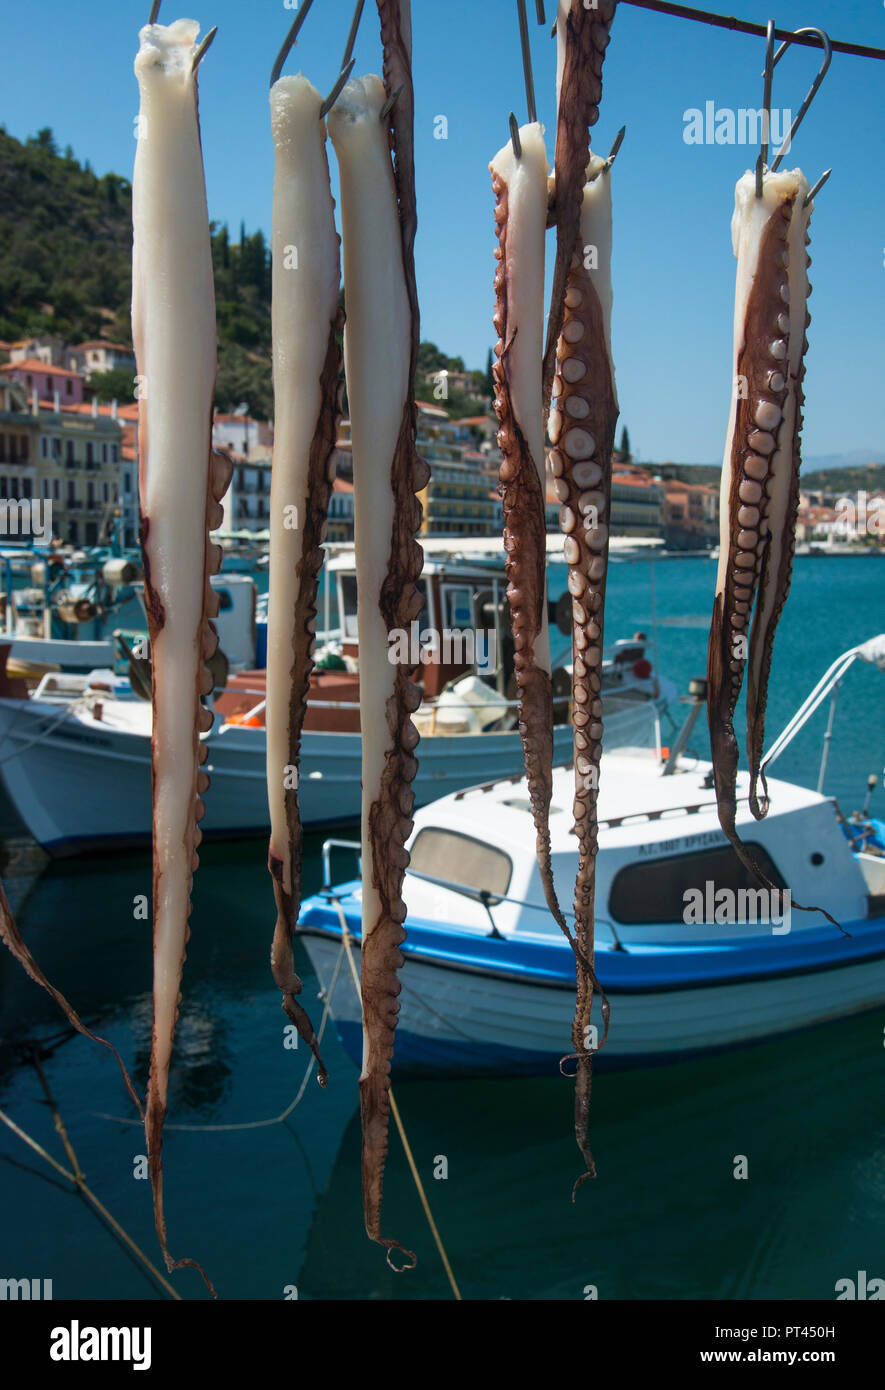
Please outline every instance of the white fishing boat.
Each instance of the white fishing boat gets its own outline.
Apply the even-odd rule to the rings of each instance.
[[[600,770],[599,845],[596,873],[596,972],[611,1004],[611,1027],[598,1061],[606,1065],[675,1060],[813,1026],[885,1003],[885,824],[862,814],[846,821],[833,798],[769,776],[770,814],[758,823],[748,811],[746,776],[739,780],[738,830],[777,892],[770,895],[743,867],[719,827],[710,765],[684,753],[692,721],[704,705],[704,682],[696,682],[699,692],[678,742],[665,762],[646,750],[605,751]],[[448,796],[417,812],[404,888],[408,911],[394,1072],[481,1070],[557,1074],[559,1059],[570,1052],[576,964],[571,949],[546,907],[535,855],[535,832],[524,780],[505,779]],[[359,854],[359,844],[329,840],[325,848],[325,889],[302,905],[299,929],[324,991],[335,990],[331,1008],[342,1042],[357,1062],[362,1048],[360,1002],[348,969],[335,972],[345,926],[358,943],[361,927],[359,877],[332,888],[331,855],[336,846]],[[574,772],[557,768],[550,819],[554,878],[560,902],[569,917],[578,859],[572,813]],[[859,657],[885,669],[885,636],[839,658],[765,759],[771,763]],[[801,911],[798,903],[826,910],[842,927],[835,926],[819,911]]]
[[[85,676],[48,674],[31,694],[0,684],[0,773],[17,811],[36,840],[54,857],[115,844],[121,848],[151,841],[151,704],[132,695],[150,696],[150,672],[145,660],[129,662],[129,681],[106,669]],[[418,806],[483,780],[516,775],[522,768],[501,542],[483,541],[470,560],[446,543],[427,559],[422,580],[427,601],[427,618],[403,639],[415,645],[415,678],[421,681],[425,699],[413,718],[420,732],[419,771],[414,786]],[[321,602],[321,627],[302,743],[299,796],[302,820],[307,827],[331,826],[360,819],[362,747],[359,720],[359,654],[356,639],[356,591],[352,547],[327,562],[330,579]],[[241,667],[263,643],[255,636],[254,586],[247,576],[221,574],[212,583],[223,594],[218,624],[221,651],[213,730],[206,736],[210,785],[202,829],[206,837],[236,837],[269,832],[266,782],[265,671]],[[602,670],[602,698],[610,747],[648,735],[648,710],[659,718],[676,692],[652,667],[644,634],[617,640],[606,652]],[[555,757],[565,759],[572,744],[568,652],[565,644],[553,672]],[[570,625],[561,600],[550,608]]]

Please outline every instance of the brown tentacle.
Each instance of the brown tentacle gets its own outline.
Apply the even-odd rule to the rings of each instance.
[[[791,384],[798,394],[794,437],[787,442],[792,452],[793,477],[786,515],[779,519],[780,564],[771,566],[773,459],[783,446],[784,410],[791,387],[785,366],[789,356],[789,321],[781,291],[788,262],[787,244],[795,197],[786,197],[770,217],[762,235],[756,271],[746,307],[744,345],[737,362],[737,381],[746,381],[746,393],[738,396],[731,440],[728,551],[724,591],[716,594],[708,648],[708,713],[715,788],[720,825],[742,863],[772,894],[778,891],[736,831],[736,810],[739,749],[733,723],[748,656],[763,644],[764,662],[760,684],[748,685],[748,750],[754,772],[761,757],[767,684],[776,625],[786,599],[791,571],[798,492],[798,441],[800,425],[801,376]],[[761,597],[770,583],[778,584],[779,603],[772,622],[761,630]],[[824,908],[792,903],[800,911],[818,911],[845,934],[840,924]],[[752,782],[751,805],[760,810]],[[775,423],[766,427],[766,410]],[[754,605],[752,640],[748,642]]]
[[[116,1059],[126,1088],[142,1119],[144,1115],[143,1108],[123,1060],[113,1044],[91,1031],[82,1021],[78,1013],[69,1003],[63,994],[53,986],[40,968],[21,935],[4,890],[0,882],[0,938],[31,979],[49,993],[74,1028],[84,1036],[108,1049]]]
[[[601,683],[604,609],[607,570],[612,459],[618,409],[601,305],[592,277],[579,253],[573,254],[567,279],[562,333],[557,354],[556,396],[548,427],[555,448],[550,460],[562,505],[561,515],[573,613],[575,787],[574,814],[579,856],[575,895],[575,930],[578,960],[576,1009],[571,1038],[576,1059],[575,1132],[587,1171],[573,1189],[573,1199],[582,1178],[595,1175],[595,1166],[587,1139],[593,1056],[587,1045],[594,991],[601,995],[604,1045],[610,1018],[609,1004],[595,974],[594,945],[595,863],[598,844],[598,779],[603,737]]]
[[[344,315],[340,309],[330,328],[326,354],[320,380],[321,406],[310,450],[301,557],[297,566],[299,587],[294,616],[290,689],[288,765],[300,770],[301,741],[311,675],[314,665],[312,651],[317,608],[318,578],[323,562],[322,544],[332,487],[340,392],[341,358],[340,334]],[[273,978],[282,995],[282,1009],[316,1056],[318,1082],[325,1088],[328,1075],[309,1016],[297,998],[304,986],[294,967],[293,943],[302,896],[302,856],[303,834],[297,786],[285,789],[287,843],[285,850],[289,865],[291,892],[285,890],[285,860],[270,842],[268,861],[278,914],[270,953]]]
[[[496,199],[495,218],[499,243],[495,253],[498,263],[495,279],[496,308],[493,322],[500,336],[495,348],[497,359],[493,370],[496,387],[495,408],[500,427],[497,436],[502,458],[499,475],[504,514],[504,549],[515,654],[514,663],[518,700],[519,726],[536,837],[536,853],[545,897],[551,914],[570,941],[574,941],[556,896],[552,872],[549,812],[552,797],[553,733],[553,695],[551,675],[534,660],[534,646],[542,630],[546,597],[546,526],[545,503],[538,467],[512,408],[509,374],[509,349],[517,330],[508,331],[510,304],[510,271],[507,246],[508,185],[494,172],[491,178]]]
[[[398,1272],[417,1263],[414,1253],[380,1231],[383,1181],[389,1142],[390,1077],[400,986],[397,973],[403,959],[399,947],[405,938],[406,907],[401,891],[409,857],[404,845],[412,829],[413,781],[418,765],[413,754],[420,738],[410,716],[420,704],[421,692],[400,667],[386,712],[390,746],[379,795],[370,812],[371,864],[363,864],[363,874],[370,874],[381,901],[381,917],[363,939],[361,968],[363,1017],[367,1051],[360,1087],[362,1130],[362,1183],[365,1223],[368,1237],[386,1248],[388,1265]],[[429,469],[417,453],[417,412],[413,398],[419,338],[419,315],[414,263],[414,240],[417,221],[414,175],[414,98],[411,67],[411,34],[408,0],[377,0],[384,54],[383,78],[388,96],[401,89],[389,115],[390,139],[399,212],[404,280],[411,313],[411,334],[407,397],[390,475],[394,501],[394,516],[387,572],[379,602],[388,632],[408,627],[424,607],[417,585],[424,556],[414,537],[421,523],[422,507],[414,494],[428,485]],[[391,1259],[392,1250],[402,1250],[408,1264],[398,1268]]]
[[[572,0],[568,16],[565,55],[558,112],[555,154],[555,191],[556,253],[543,371],[543,397],[545,410],[549,403],[555,369],[557,345],[563,324],[566,283],[578,236],[589,141],[589,128],[597,124],[602,93],[602,67],[618,0],[598,0],[598,7],[587,9],[580,0]]]
[[[212,449],[211,438],[208,447],[208,475],[204,561],[203,615],[200,626],[199,641],[204,661],[217,648],[217,634],[211,619],[218,614],[219,600],[211,585],[211,577],[221,570],[222,550],[210,541],[209,532],[218,522],[218,509],[232,478],[233,463],[225,453]],[[156,1231],[168,1272],[185,1266],[198,1269],[213,1298],[217,1297],[216,1291],[199,1263],[189,1258],[176,1259],[169,1253],[163,1201],[162,1141],[167,1106],[162,1098],[155,1066],[155,1049],[152,1045],[152,1060],[148,1083],[145,1128]],[[187,841],[191,848],[190,884],[199,862],[197,850],[202,838],[198,823],[206,813],[201,794],[208,788],[209,777],[202,769],[208,750],[200,744],[199,733],[210,731],[214,714],[201,703],[201,697],[211,694],[214,681],[206,665],[200,669],[194,693],[193,722],[193,760],[194,774],[192,806],[187,831]],[[141,526],[145,605],[152,651],[165,621],[163,606],[151,580],[149,549],[150,519],[143,516]],[[159,866],[155,857],[153,879],[154,902],[159,902]],[[183,967],[190,930],[187,924],[179,973]],[[177,1005],[173,1027],[178,1024]],[[152,759],[152,783],[156,774]]]

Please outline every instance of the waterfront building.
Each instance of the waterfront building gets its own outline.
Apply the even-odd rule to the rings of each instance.
[[[708,549],[717,544],[719,539],[719,489],[708,485],[688,483],[674,478],[663,481],[665,496],[664,522],[663,533],[667,546],[673,549]]]
[[[116,370],[128,372],[134,377],[136,370],[136,360],[134,350],[129,346],[101,339],[84,342],[65,350],[66,364],[68,368],[84,375],[87,380],[94,375]]]
[[[35,392],[40,400],[52,400],[57,394],[63,405],[81,404],[84,397],[84,378],[80,373],[49,364],[34,356],[12,360],[0,369],[0,374],[23,385],[29,393]]]

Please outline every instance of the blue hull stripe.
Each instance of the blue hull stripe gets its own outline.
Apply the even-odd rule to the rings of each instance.
[[[743,942],[732,938],[719,945],[634,944],[622,950],[597,950],[596,967],[601,986],[611,993],[661,992],[728,985],[843,968],[885,957],[885,918],[843,924],[851,935],[844,938],[834,926],[804,927],[796,934],[750,938]],[[514,983],[574,990],[574,958],[567,944],[530,942],[503,938],[471,936],[433,924],[409,919],[406,923],[407,939],[400,950],[412,962],[510,980]],[[300,917],[301,932],[340,938],[339,916],[325,894],[306,899]],[[348,883],[337,890],[349,930],[359,940],[361,928],[359,903],[351,897],[357,883]]]

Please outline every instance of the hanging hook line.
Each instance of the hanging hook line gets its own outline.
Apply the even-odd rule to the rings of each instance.
[[[762,37],[766,37],[766,26],[737,18],[669,2],[669,0],[622,0],[622,3],[672,17],[681,18],[736,32]],[[831,40],[832,51],[839,53],[885,61],[885,49],[843,41]],[[803,34],[794,40],[802,46],[819,47],[817,40]],[[789,39],[793,37],[793,31],[775,29],[775,39]]]
[[[769,147],[772,82],[773,78],[775,25],[773,20],[769,20],[767,25],[766,44],[766,54],[764,72],[763,114],[762,121],[762,141],[755,172],[755,193],[758,200],[763,197],[763,178],[768,159]]]
[[[771,172],[776,172],[784,155],[788,149],[828,71],[832,57],[832,45],[826,32],[816,27],[811,27],[795,31],[799,33],[814,33],[819,35],[824,48],[824,57],[817,74],[802,103],[789,132],[771,164]],[[774,56],[772,67],[775,66],[793,41],[792,37],[784,41]]]
[[[528,23],[526,8],[526,0],[517,0],[517,6],[521,49],[528,116],[529,123],[536,123],[537,117],[533,75],[532,70]]]
[[[302,0],[302,5],[286,36],[272,69],[270,81],[272,87],[279,78],[284,64],[291,49],[296,43],[298,34],[313,4],[313,0]]]

